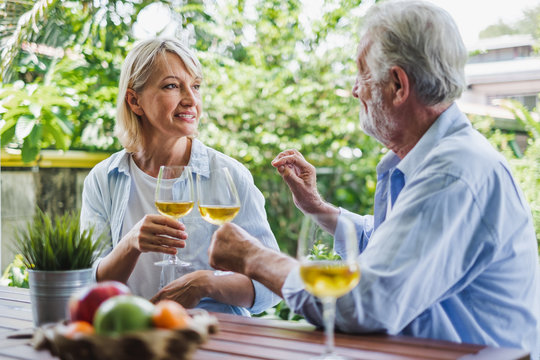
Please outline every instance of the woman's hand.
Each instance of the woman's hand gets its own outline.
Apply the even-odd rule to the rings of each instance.
[[[200,301],[204,297],[209,296],[209,289],[212,275],[214,276],[212,271],[206,270],[199,270],[187,274],[171,282],[161,289],[150,301],[156,303],[164,299],[174,300],[182,305],[186,308],[194,308]]]
[[[156,303],[163,299],[168,299],[173,300],[188,308],[192,308],[198,305],[202,298],[207,297],[211,298],[219,302],[235,306],[252,307],[255,295],[253,284],[249,278],[240,274],[233,274],[221,276],[216,276],[212,270],[199,270],[187,274],[173,281],[160,290],[150,301]]]
[[[103,258],[98,267],[96,276],[99,281],[108,280],[116,280],[126,283],[130,276],[138,260],[140,254],[144,252],[155,252],[176,255],[177,249],[185,247],[185,240],[187,236],[184,225],[173,219],[160,215],[146,215],[125,235],[107,256]]]
[[[185,230],[185,225],[175,220],[163,215],[146,215],[126,234],[122,241],[127,241],[131,247],[140,253],[147,252],[154,252],[175,255],[177,251],[177,248],[181,248],[185,247],[185,241],[187,237]]]

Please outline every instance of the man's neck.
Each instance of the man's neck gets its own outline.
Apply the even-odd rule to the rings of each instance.
[[[414,147],[439,117],[450,105],[448,104],[439,104],[432,106],[428,106],[416,104],[402,112],[397,123],[399,123],[398,130],[390,143],[385,145],[395,153],[399,158],[403,159]]]

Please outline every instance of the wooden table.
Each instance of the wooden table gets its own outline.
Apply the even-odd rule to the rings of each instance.
[[[218,318],[220,331],[216,334],[194,354],[193,360],[233,359],[237,360],[254,359],[297,360],[307,359],[322,352],[324,348],[324,336],[323,332],[282,321],[251,318],[222,314],[213,314]],[[479,345],[462,344],[400,336],[374,335],[356,335],[336,334],[336,349],[338,353],[351,359],[484,359],[488,360],[505,359],[529,359],[528,353],[521,350],[496,348]],[[28,345],[28,339],[13,339],[8,337],[18,333],[28,332],[32,327],[32,315],[28,290],[0,286],[0,359],[42,360],[57,359],[45,351],[37,351]]]

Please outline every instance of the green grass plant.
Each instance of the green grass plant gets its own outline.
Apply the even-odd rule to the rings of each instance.
[[[102,236],[94,238],[93,229],[80,232],[79,217],[78,212],[67,212],[62,215],[57,215],[53,219],[38,208],[35,215],[23,228],[16,230],[14,245],[15,253],[21,254],[24,265],[29,269],[47,271],[77,270],[90,268],[94,262],[101,254],[104,248],[104,242]]]

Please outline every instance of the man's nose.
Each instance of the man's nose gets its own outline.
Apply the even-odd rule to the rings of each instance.
[[[358,78],[355,82],[354,87],[353,85],[352,93],[353,97],[358,98],[359,98],[359,93],[358,95],[359,87]]]

